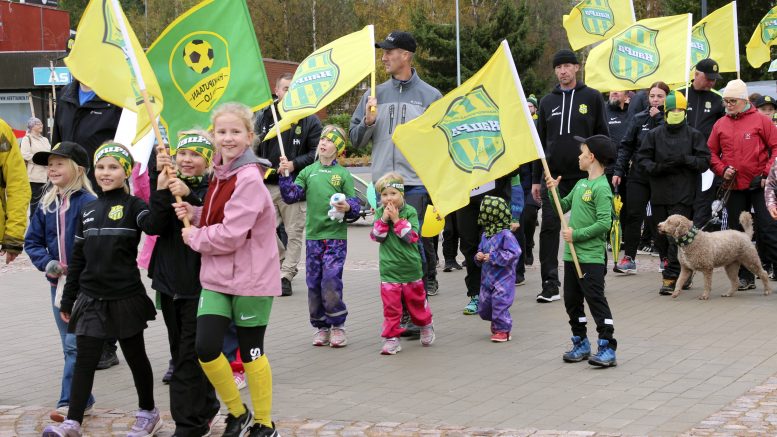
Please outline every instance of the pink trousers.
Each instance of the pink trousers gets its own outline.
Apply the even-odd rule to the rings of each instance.
[[[413,323],[418,326],[426,326],[432,323],[432,314],[426,298],[426,292],[421,279],[410,283],[393,283],[381,282],[381,297],[383,302],[384,314],[383,330],[381,336],[385,338],[399,337],[404,330],[400,325],[403,309],[402,303],[403,299],[406,307]]]

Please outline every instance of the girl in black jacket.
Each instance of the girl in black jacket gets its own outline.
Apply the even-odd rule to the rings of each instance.
[[[174,436],[202,436],[209,432],[209,423],[219,410],[219,403],[214,389],[203,372],[198,360],[195,347],[197,304],[202,288],[199,279],[200,255],[183,243],[181,232],[183,224],[176,216],[172,206],[176,195],[193,205],[201,206],[208,187],[208,172],[214,151],[212,140],[208,133],[198,130],[180,132],[174,153],[177,170],[176,177],[169,177],[164,167],[173,164],[170,157],[165,151],[156,155],[157,168],[160,172],[156,182],[157,189],[151,193],[150,202],[153,226],[146,231],[150,234],[158,236],[149,267],[149,276],[152,280],[152,288],[158,291],[169,340],[171,344],[173,373],[170,382],[170,402],[171,414],[176,425]]]

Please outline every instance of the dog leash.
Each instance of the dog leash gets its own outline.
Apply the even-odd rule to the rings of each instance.
[[[703,231],[708,225],[720,223],[721,219],[719,216],[726,205],[731,193],[736,174],[736,170],[734,170],[734,174],[731,179],[725,180],[718,189],[716,196],[716,200],[714,200],[711,207],[712,211],[711,217],[699,230]]]

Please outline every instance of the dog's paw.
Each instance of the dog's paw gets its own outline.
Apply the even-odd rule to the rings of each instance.
[[[771,289],[765,289],[763,294],[765,295],[763,296],[767,296],[771,294]]]
[[[698,297],[699,300],[707,300],[709,299],[709,295],[708,295],[703,294]]]
[[[731,297],[732,295],[732,294],[730,291],[729,293],[724,293],[720,295],[723,297]]]
[[[672,299],[673,298],[677,298],[678,297],[680,293],[679,291],[676,291],[671,294]]]

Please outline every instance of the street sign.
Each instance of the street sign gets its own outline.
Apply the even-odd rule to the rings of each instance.
[[[34,85],[37,86],[46,86],[67,85],[72,81],[72,77],[67,67],[55,67],[53,70],[48,67],[33,67]]]

